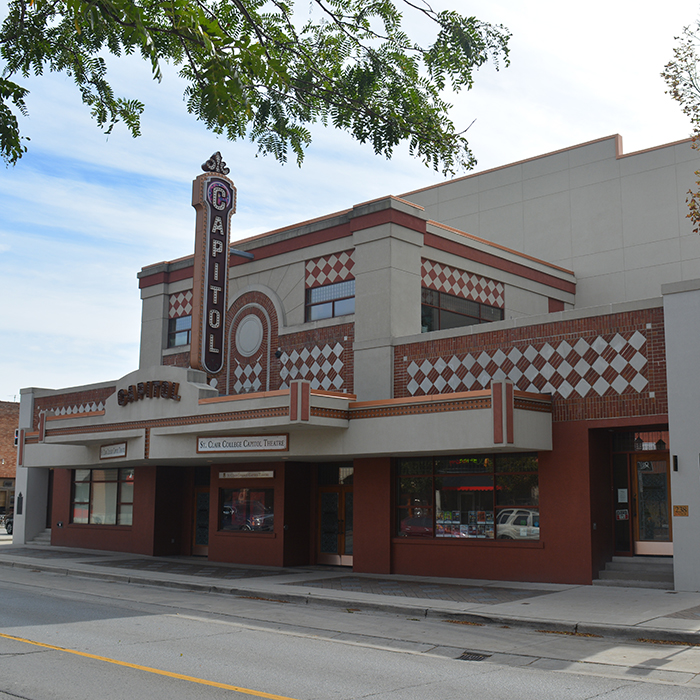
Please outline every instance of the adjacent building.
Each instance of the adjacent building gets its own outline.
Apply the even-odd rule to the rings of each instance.
[[[50,526],[52,544],[161,555],[191,554],[241,564],[288,566],[322,563],[352,566],[354,571],[589,584],[614,555],[672,556],[678,590],[700,590],[700,553],[693,534],[700,524],[700,477],[694,349],[700,339],[700,242],[685,219],[685,194],[699,161],[688,140],[625,156],[617,135],[406,194],[383,198],[230,245],[237,192],[220,157],[213,156],[193,185],[193,204],[197,212],[195,255],[145,267],[138,274],[143,302],[139,369],[115,381],[57,390],[33,388],[22,390],[15,538],[23,543]]]
[[[19,403],[0,401],[0,516],[8,515],[12,510],[14,505],[14,494],[17,451],[15,443],[15,435],[19,422]]]

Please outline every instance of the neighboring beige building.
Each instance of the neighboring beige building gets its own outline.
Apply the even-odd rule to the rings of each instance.
[[[577,279],[576,309],[661,297],[661,284],[700,278],[700,237],[694,234],[686,217],[685,193],[695,183],[694,171],[700,167],[700,159],[687,140],[624,155],[621,136],[615,135],[401,195],[425,208],[428,218],[573,271]]]

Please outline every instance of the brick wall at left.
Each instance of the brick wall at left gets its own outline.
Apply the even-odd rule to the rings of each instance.
[[[0,479],[5,478],[15,478],[17,450],[14,445],[14,434],[19,422],[19,403],[9,402],[0,402]]]

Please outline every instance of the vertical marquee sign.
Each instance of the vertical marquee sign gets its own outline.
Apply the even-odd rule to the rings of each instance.
[[[227,177],[229,170],[217,151],[202,167],[205,172],[196,178],[193,184],[193,195],[192,204],[196,211],[196,232],[194,262],[192,329],[190,367],[206,371],[210,375],[219,373],[224,365],[225,320],[227,304],[227,285],[229,262],[229,221],[236,208],[236,190],[231,180]]]

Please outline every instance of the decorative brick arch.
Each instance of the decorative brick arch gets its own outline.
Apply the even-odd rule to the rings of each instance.
[[[224,369],[217,377],[218,387],[220,394],[238,394],[273,390],[279,387],[279,364],[276,360],[275,353],[278,346],[278,334],[279,324],[277,311],[271,298],[261,291],[249,291],[238,297],[227,311],[226,330],[227,348]]]

